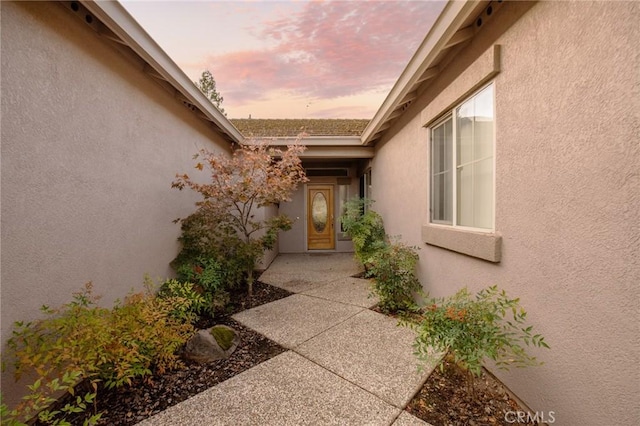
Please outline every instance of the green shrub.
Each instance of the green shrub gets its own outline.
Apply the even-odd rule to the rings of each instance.
[[[207,304],[207,302],[201,293],[195,290],[195,285],[191,282],[182,282],[175,279],[171,279],[164,282],[160,288],[157,294],[159,298],[173,298],[173,299],[182,301],[185,303],[175,303],[170,314],[184,323],[196,323],[200,313],[204,311]]]
[[[341,223],[345,233],[351,238],[354,246],[355,255],[359,262],[368,270],[373,256],[378,251],[382,249],[386,246],[386,237],[382,217],[377,213],[369,208],[374,201],[361,198],[355,198],[345,203],[345,209],[340,218]]]
[[[43,402],[50,402],[54,392],[63,389],[74,395],[74,384],[84,380],[90,382],[93,389],[89,394],[97,392],[97,384],[100,380],[109,388],[130,384],[134,378],[149,376],[154,368],[161,375],[165,370],[176,368],[183,364],[175,353],[193,333],[193,327],[176,318],[172,314],[175,305],[188,309],[189,301],[181,297],[161,298],[155,297],[151,291],[152,282],[146,280],[147,291],[128,295],[123,303],[117,302],[111,310],[97,305],[97,298],[92,295],[92,287],[89,282],[82,292],[74,294],[73,301],[55,310],[43,305],[44,319],[28,323],[16,322],[13,337],[7,342],[14,359],[16,380],[26,373],[35,373],[39,378],[30,386],[31,394],[24,397],[16,412],[16,419],[27,420],[43,408]],[[86,393],[77,403],[75,409],[88,402]],[[44,416],[51,416],[46,422],[55,423],[56,415],[45,412]]]
[[[74,389],[79,380],[80,372],[65,372],[63,376],[46,382],[39,379],[28,387],[32,393],[23,398],[23,402],[17,408],[10,410],[6,404],[2,403],[2,397],[0,393],[0,418],[2,426],[27,426],[27,421],[32,425],[31,419],[36,416],[39,423],[61,426],[71,426],[70,422],[66,420],[66,416],[76,413],[82,413],[95,404],[95,398],[97,394],[95,390],[96,383],[91,383],[94,388],[94,392],[85,392],[81,394]],[[57,401],[50,396],[52,392],[70,392],[74,397],[65,405],[53,410],[48,408]],[[101,417],[101,413],[94,414],[83,421],[83,426],[96,425]]]
[[[219,311],[223,310],[229,301],[229,294],[227,290],[227,283],[225,280],[225,272],[217,260],[210,258],[199,257],[191,263],[186,263],[179,266],[177,270],[178,279],[185,283],[180,286],[175,283],[170,283],[176,292],[172,295],[189,297],[193,302],[191,305],[191,313],[198,315],[204,313],[214,316]],[[168,285],[163,287],[159,294],[164,295],[168,294]],[[188,283],[193,283],[187,291]]]
[[[421,290],[421,285],[415,273],[415,268],[419,258],[415,247],[411,247],[399,242],[394,242],[386,245],[374,253],[371,258],[369,273],[374,277],[372,282],[373,292],[380,298],[379,307],[386,312],[391,312],[408,309],[415,305],[414,298],[414,293]]]
[[[242,286],[246,279],[246,271],[255,264],[251,253],[246,253],[246,247],[239,239],[235,230],[228,225],[228,219],[208,206],[203,206],[181,221],[181,235],[178,239],[182,245],[182,249],[178,255],[171,263],[180,280],[188,282],[195,282],[195,266],[204,267],[205,259],[210,259],[218,264],[224,288],[228,289]]]
[[[519,299],[509,299],[504,290],[499,291],[497,286],[492,286],[477,293],[474,299],[465,287],[449,298],[430,299],[421,311],[421,318],[416,327],[418,332],[415,344],[416,354],[423,361],[433,362],[438,353],[448,352],[453,355],[454,361],[465,370],[477,376],[481,374],[483,360],[488,358],[496,362],[498,368],[507,369],[511,365],[518,367],[525,367],[539,364],[536,358],[527,354],[524,346],[549,347],[542,336],[532,332],[532,326],[525,327],[526,313],[519,303]]]

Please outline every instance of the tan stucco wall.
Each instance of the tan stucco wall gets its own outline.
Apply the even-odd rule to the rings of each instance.
[[[176,173],[193,171],[192,155],[202,146],[212,150],[228,149],[227,144],[217,139],[209,128],[148,76],[59,4],[26,2],[19,4],[2,2],[2,119],[1,138],[2,196],[1,323],[3,352],[13,321],[34,318],[42,304],[57,306],[70,300],[71,294],[91,279],[104,305],[124,296],[133,288],[140,288],[145,272],[156,278],[164,278],[172,273],[168,264],[177,254],[179,227],[171,221],[193,211],[194,194],[169,188]],[[6,397],[16,396],[9,373],[2,375],[2,393]]]
[[[640,4],[633,2],[540,2],[527,11],[509,28],[497,26],[526,9],[525,5],[508,4],[496,15],[493,25],[485,28],[405,115],[384,143],[378,144],[373,169],[375,208],[383,215],[388,233],[401,234],[406,242],[421,246],[419,272],[425,289],[435,296],[450,295],[465,284],[474,290],[496,283],[511,295],[520,297],[531,324],[547,338],[552,350],[531,351],[545,362],[545,366],[506,373],[492,370],[535,411],[554,411],[557,425],[639,424],[640,410],[637,397],[640,386],[640,313],[640,246],[639,118],[640,104],[640,36],[637,24],[640,20]],[[445,88],[463,84],[455,77],[495,43],[502,46],[501,72],[495,77],[496,111],[496,231],[502,235],[502,262],[493,263],[421,243],[421,227],[428,222],[428,134],[421,117],[432,99]]]

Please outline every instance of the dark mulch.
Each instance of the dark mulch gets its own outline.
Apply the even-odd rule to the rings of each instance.
[[[483,371],[482,377],[474,377],[472,389],[468,385],[466,373],[449,359],[445,359],[444,370],[436,368],[419,392],[408,405],[407,411],[419,418],[433,425],[452,426],[480,426],[489,425],[512,426],[514,417],[513,412],[524,411],[515,400],[510,397],[501,383],[492,376]],[[533,425],[537,423],[522,423],[517,424]]]
[[[98,389],[97,412],[103,412],[99,425],[132,425],[160,412],[279,354],[285,351],[281,346],[235,321],[230,316],[237,312],[283,298],[293,294],[285,290],[259,282],[255,282],[253,298],[249,299],[244,291],[232,295],[229,308],[225,314],[214,318],[203,318],[197,323],[196,328],[207,328],[217,324],[225,324],[239,331],[241,340],[237,348],[229,358],[205,364],[185,361],[185,369],[168,372],[161,376],[155,376],[146,381],[138,380],[131,386],[111,390],[105,389]],[[72,424],[82,424],[82,418],[70,419]]]

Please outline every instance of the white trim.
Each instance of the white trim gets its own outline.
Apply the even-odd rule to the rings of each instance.
[[[395,84],[381,106],[363,132],[361,137],[362,143],[366,145],[373,141],[374,137],[384,127],[386,122],[405,97],[413,90],[415,85],[419,83],[422,76],[432,65],[442,50],[446,48],[449,42],[459,29],[475,10],[480,2],[474,1],[448,1],[438,18]]]
[[[225,134],[232,140],[239,143],[243,141],[244,137],[235,127],[210,101],[193,83],[189,78],[160,47],[126,10],[118,1],[101,1],[81,1],[82,5],[123,41],[130,49],[151,67],[159,77],[171,84],[187,101],[195,106],[204,114],[206,119],[212,122]]]

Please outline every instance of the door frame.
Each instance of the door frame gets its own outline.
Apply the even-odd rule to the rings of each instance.
[[[305,185],[305,246],[307,251],[336,251],[336,240],[335,215],[335,185],[332,183],[311,183]],[[311,221],[311,206],[310,191],[314,189],[327,189],[329,192],[329,196],[327,202],[328,208],[327,227],[330,227],[330,248],[310,248],[310,226],[312,226]]]

